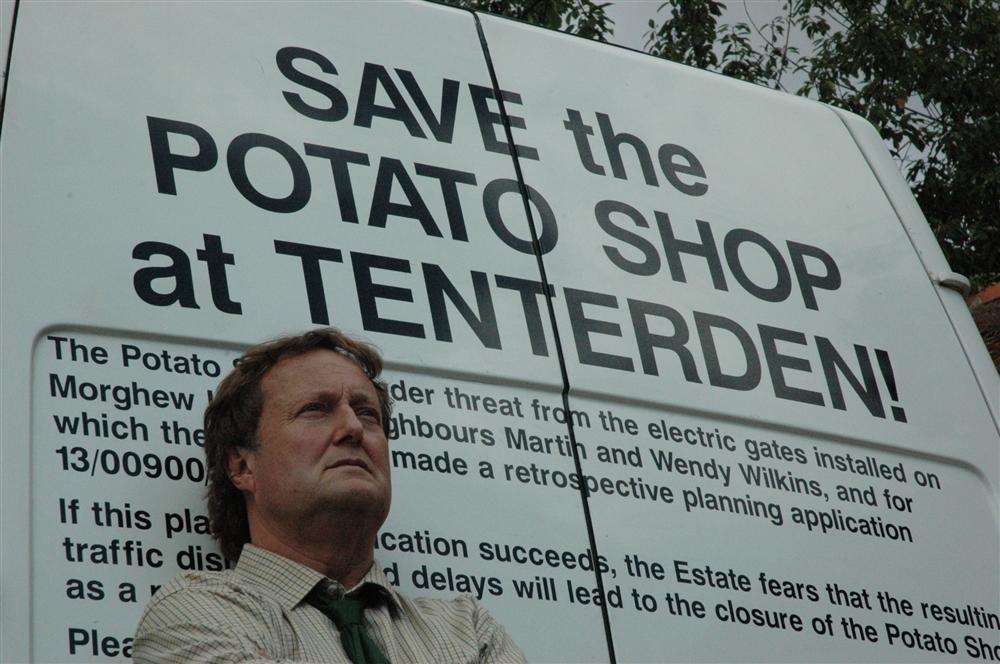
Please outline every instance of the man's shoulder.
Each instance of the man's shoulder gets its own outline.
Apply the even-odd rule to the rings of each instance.
[[[487,620],[493,620],[487,609],[474,596],[467,594],[461,594],[447,598],[441,598],[420,596],[410,597],[397,591],[396,595],[403,607],[407,605],[415,612],[423,616],[433,616],[441,618],[451,623],[462,622],[475,626]]]
[[[279,653],[281,657],[289,657],[291,637],[282,624],[280,606],[266,596],[263,590],[255,587],[233,571],[215,572],[185,572],[172,579],[154,594],[141,617],[136,630],[134,656],[137,662],[169,663],[187,661],[252,661],[271,653]]]
[[[410,608],[424,618],[438,624],[437,634],[441,628],[445,626],[445,631],[453,633],[462,641],[475,644],[481,661],[524,663],[524,655],[504,628],[475,596],[464,594],[447,599],[425,597],[403,598]]]
[[[256,613],[260,610],[261,594],[238,578],[233,569],[218,572],[192,571],[181,573],[157,590],[148,604],[140,621],[140,627],[187,620],[195,617],[212,622],[216,619],[222,621],[233,611],[244,613]]]
[[[221,571],[189,571],[180,573],[157,590],[150,600],[150,605],[165,601],[178,596],[205,594],[210,595],[219,590],[238,589],[233,570],[228,569]]]
[[[401,597],[410,602],[419,609],[425,611],[451,611],[466,612],[470,613],[478,609],[479,603],[473,596],[466,594],[462,594],[447,598],[426,597],[422,596],[410,597],[397,591],[397,596]]]

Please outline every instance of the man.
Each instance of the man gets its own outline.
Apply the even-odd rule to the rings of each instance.
[[[329,327],[269,342],[250,348],[220,385],[205,413],[205,451],[209,476],[208,509],[213,532],[227,558],[239,560],[234,569],[221,572],[189,572],[171,581],[156,593],[139,623],[133,657],[140,662],[230,662],[286,660],[323,662],[524,662],[523,655],[501,626],[470,596],[452,600],[410,599],[393,589],[373,556],[376,535],[390,510],[391,490],[387,429],[392,406],[385,383],[378,379],[383,364],[376,350]]]

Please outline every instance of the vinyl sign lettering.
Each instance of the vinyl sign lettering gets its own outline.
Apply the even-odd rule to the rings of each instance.
[[[501,212],[504,197],[516,202],[521,192],[515,179],[499,178],[484,182],[475,172],[345,149],[251,132],[217,139],[202,127],[186,121],[147,116],[149,140],[158,193],[179,197],[177,179],[224,167],[236,191],[251,205],[273,213],[294,214],[310,204],[314,187],[325,186],[335,195],[338,207],[321,212],[344,223],[364,225],[375,235],[406,227],[442,242],[470,243],[466,215],[485,220],[505,250],[533,254],[532,238],[514,235]],[[580,362],[608,369],[660,375],[656,349],[670,351],[681,364],[683,380],[731,390],[749,391],[769,382],[775,398],[847,410],[845,391],[858,398],[871,416],[905,422],[889,351],[761,323],[748,329],[720,313],[693,311],[685,315],[668,305],[627,297],[627,319],[634,331],[637,359],[595,351],[591,335],[616,334],[620,326],[588,317],[587,306],[619,309],[615,295],[566,286],[562,292]],[[441,265],[388,255],[345,251],[340,247],[298,243],[275,238],[274,253],[299,260],[312,323],[329,324],[330,315],[321,267],[325,263],[351,266],[364,330],[452,343],[450,303],[485,348],[502,350],[501,337],[514,331],[501,329],[493,308],[494,289],[514,290],[521,295],[522,315],[506,323],[527,332],[534,355],[549,356],[537,300],[545,291],[541,282],[479,271],[450,275]],[[654,210],[650,218],[626,201],[603,199],[594,204],[594,218],[604,235],[594,235],[609,262],[624,273],[686,283],[685,261],[706,272],[714,289],[727,292],[734,288],[765,303],[786,302],[794,295],[804,309],[819,310],[820,297],[834,297],[843,280],[835,259],[821,247],[784,238],[771,239],[749,228],[733,228],[717,241],[709,222],[696,219],[697,239],[680,239],[666,211]],[[510,154],[513,148],[504,138],[492,88],[451,79],[432,82],[442,95],[434,108],[412,71],[365,61],[358,90],[347,94],[337,86],[338,67],[322,53],[286,45],[275,52],[274,65],[292,86],[281,93],[291,109],[319,123],[346,123],[373,132],[393,122],[413,140],[451,143],[458,114],[475,114],[483,151]],[[590,141],[596,130],[576,109],[566,109],[565,130],[572,135],[580,165],[590,173],[628,180],[622,154],[626,147],[637,155],[644,183],[655,188],[660,180],[685,196],[700,197],[709,193],[710,180],[699,158],[686,147],[665,142],[656,149],[658,168],[654,168],[650,149],[639,136],[615,131],[609,114],[595,114],[602,141]],[[198,308],[192,277],[192,258],[181,247],[147,240],[134,246],[133,259],[164,264],[135,271],[134,291],[146,304]],[[239,269],[236,256],[223,250],[221,237],[206,234],[196,256],[208,274],[213,306],[222,313],[242,314],[243,304],[231,299],[227,268]],[[527,198],[538,226],[537,248],[543,256],[557,247],[560,217],[541,191],[526,184]],[[264,193],[248,174],[251,151],[261,152],[292,184],[286,195]],[[411,302],[415,288],[425,291],[430,309],[404,321],[378,315],[379,299]],[[807,359],[780,350],[786,344],[810,347],[825,389],[807,390],[789,384],[788,372],[814,370]],[[735,336],[743,349],[738,369],[723,364],[715,348],[717,335]],[[403,273],[411,287],[385,286],[377,282],[375,270]],[[765,277],[743,264],[748,254],[766,256]],[[351,172],[374,173],[374,187],[357,190]],[[463,210],[458,188],[482,200],[473,213]],[[536,147],[514,144],[521,159],[542,161]],[[331,172],[315,182],[306,163],[327,163]],[[654,318],[666,319],[673,329],[669,336],[649,331]],[[516,109],[523,97],[515,91],[500,90],[507,108]],[[425,199],[432,196],[444,202],[445,215],[434,218]],[[303,88],[326,99],[319,107],[306,102],[300,92]],[[524,119],[510,111],[508,122],[528,133]],[[606,156],[611,172],[595,162],[595,150]],[[358,204],[369,210],[366,220],[358,218]],[[196,151],[170,146],[195,143]],[[306,74],[307,66],[324,77]],[[458,286],[471,283],[472,294]]]

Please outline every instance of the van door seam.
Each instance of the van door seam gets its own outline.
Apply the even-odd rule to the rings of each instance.
[[[519,161],[510,123],[484,31],[477,13],[473,12],[474,19],[493,87],[520,191],[530,231],[532,248],[536,259],[541,280],[545,287],[545,301],[553,333],[562,382],[561,397],[564,410],[570,414],[568,372],[552,300],[554,295],[548,281],[538,239],[538,235],[531,209],[528,192]],[[599,558],[585,482],[580,482],[579,492],[591,551],[595,561],[594,570],[598,591],[601,597],[607,597],[600,567],[596,562]],[[607,601],[602,601],[600,606],[610,662],[616,664],[616,660]],[[572,417],[567,417],[566,425],[576,473],[580,477],[584,476],[576,440]]]

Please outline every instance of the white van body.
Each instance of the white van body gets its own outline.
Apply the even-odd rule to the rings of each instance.
[[[267,338],[328,323],[373,342],[385,353],[396,409],[393,421],[394,504],[375,555],[405,592],[418,595],[473,594],[502,621],[531,661],[997,661],[1000,657],[1000,543],[998,520],[1000,383],[935,239],[875,130],[861,118],[816,103],[632,52],[497,18],[423,3],[23,3],[17,7],[1,131],[2,301],[2,661],[103,661],[131,657],[133,628],[152,592],[181,570],[225,565],[207,533],[200,424],[209,393],[243,348]]]

